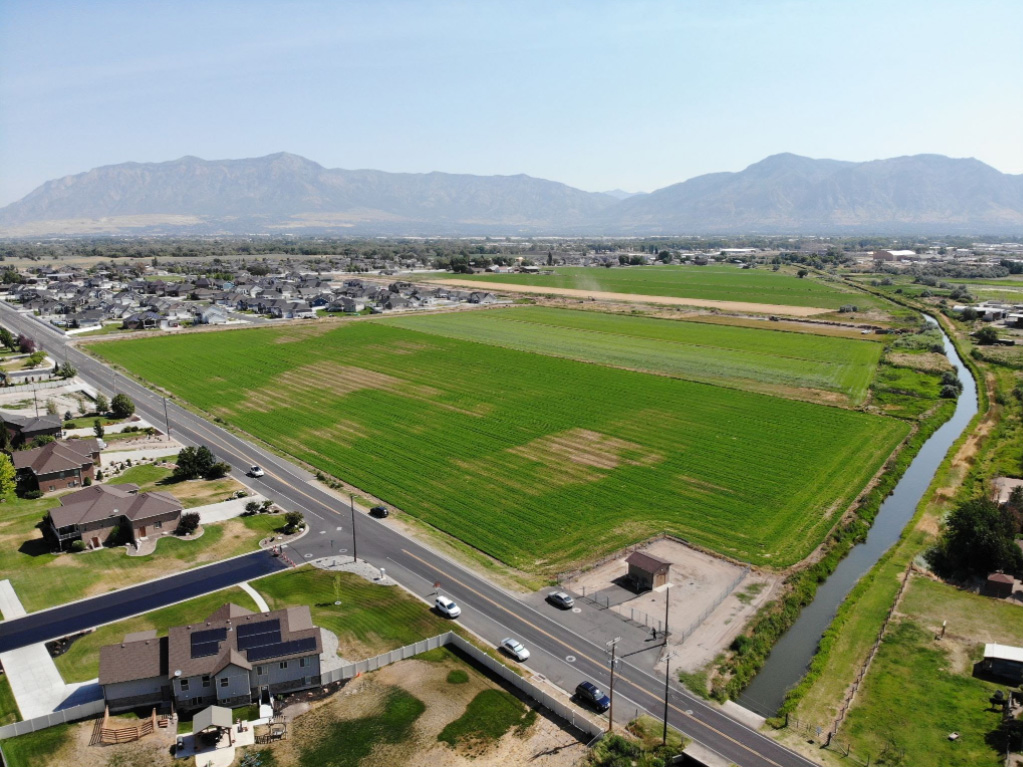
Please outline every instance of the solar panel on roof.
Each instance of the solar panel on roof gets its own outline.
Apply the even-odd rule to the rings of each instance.
[[[237,646],[239,650],[246,650],[257,647],[280,643],[281,639],[281,633],[279,629],[275,629],[269,632],[245,636],[239,636],[237,639]]]
[[[272,619],[254,623],[242,624],[237,627],[237,634],[239,638],[265,633],[280,632],[280,619]]]
[[[226,640],[227,631],[226,628],[211,629],[191,633],[191,645],[203,644],[214,641],[218,642]]]
[[[275,644],[251,648],[247,652],[247,659],[251,662],[300,653],[313,651],[316,647],[316,639],[311,637]]]
[[[218,654],[220,646],[220,642],[207,642],[205,643],[193,644],[191,648],[191,657],[194,659],[212,656]]]

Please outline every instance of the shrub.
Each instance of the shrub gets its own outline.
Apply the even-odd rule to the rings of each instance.
[[[839,310],[840,313],[852,313],[858,311],[858,307],[855,305],[842,305]]]
[[[225,477],[231,470],[230,465],[225,462],[218,462],[212,465],[205,476],[208,479],[217,479]]]
[[[92,479],[88,477],[85,477],[83,481],[83,486],[87,487],[92,485]]]
[[[301,512],[295,511],[291,511],[286,513],[284,518],[286,523],[285,530],[286,533],[290,533],[294,532],[304,525],[304,517]]]
[[[261,506],[259,502],[255,501],[249,501],[245,506],[245,513],[250,515],[259,513]]]
[[[103,479],[103,474],[101,470],[97,469],[95,473],[96,481],[102,481]]]
[[[42,497],[43,493],[39,490],[31,490],[24,493],[23,496],[26,499],[37,499]]]
[[[200,521],[199,513],[193,512],[187,512],[182,514],[175,532],[178,535],[187,535],[193,533],[198,528]]]
[[[74,552],[81,552],[85,550],[86,546],[84,541],[80,539],[71,542],[70,548]]]

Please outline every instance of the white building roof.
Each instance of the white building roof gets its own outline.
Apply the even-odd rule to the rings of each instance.
[[[990,643],[985,644],[984,659],[990,659],[1005,660],[1023,663],[1023,648]]]

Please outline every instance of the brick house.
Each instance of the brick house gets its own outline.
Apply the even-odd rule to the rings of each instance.
[[[76,540],[83,540],[88,548],[96,548],[102,545],[117,528],[130,527],[130,538],[135,541],[147,538],[150,533],[158,534],[175,530],[182,512],[182,503],[169,493],[159,492],[139,493],[138,485],[127,484],[95,485],[59,498],[61,506],[51,509],[47,518],[52,533],[63,550]]]
[[[54,441],[42,447],[13,453],[13,462],[22,484],[30,489],[32,485],[44,492],[48,492],[83,486],[87,478],[91,483],[95,478],[95,467],[99,464],[101,448],[97,439],[86,440]]]
[[[158,638],[154,630],[127,635],[122,643],[100,648],[99,682],[111,711],[173,703],[178,710],[196,709],[210,705],[234,707],[258,701],[262,692],[277,694],[320,686],[320,655],[324,648],[320,629],[313,624],[308,606],[293,607],[261,613],[255,613],[228,602],[204,620],[192,625],[171,627],[165,637]]]
[[[19,446],[40,436],[48,435],[57,438],[62,437],[62,421],[59,415],[27,416],[4,412],[0,412],[0,419],[7,430],[13,445]]]

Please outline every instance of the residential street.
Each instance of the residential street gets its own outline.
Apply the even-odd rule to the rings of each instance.
[[[589,678],[606,688],[609,676],[605,642],[621,635],[619,675],[615,688],[615,720],[620,725],[642,708],[657,717],[662,715],[664,679],[648,671],[659,651],[632,627],[622,622],[607,625],[612,632],[601,636],[587,612],[598,608],[580,602],[581,613],[563,612],[549,605],[532,606],[397,531],[383,522],[359,512],[356,516],[358,555],[425,600],[432,600],[435,584],[464,608],[459,621],[494,645],[508,635],[519,637],[533,653],[527,665],[559,687],[571,691],[579,681]],[[351,556],[353,549],[350,508],[320,486],[305,470],[171,403],[167,404],[173,436],[186,445],[206,444],[233,468],[233,477],[287,509],[303,511],[311,531],[286,551],[297,562],[327,556]],[[284,565],[263,551],[91,599],[0,623],[0,652],[127,617],[266,574]],[[736,764],[751,767],[813,765],[810,761],[745,726],[672,683],[670,721],[684,733]],[[0,301],[0,323],[34,338],[59,362],[70,361],[84,379],[109,395],[125,392],[135,401],[138,413],[149,422],[164,427],[164,401],[158,395],[70,347],[60,333]],[[266,475],[258,480],[243,476],[253,463],[262,466]]]

